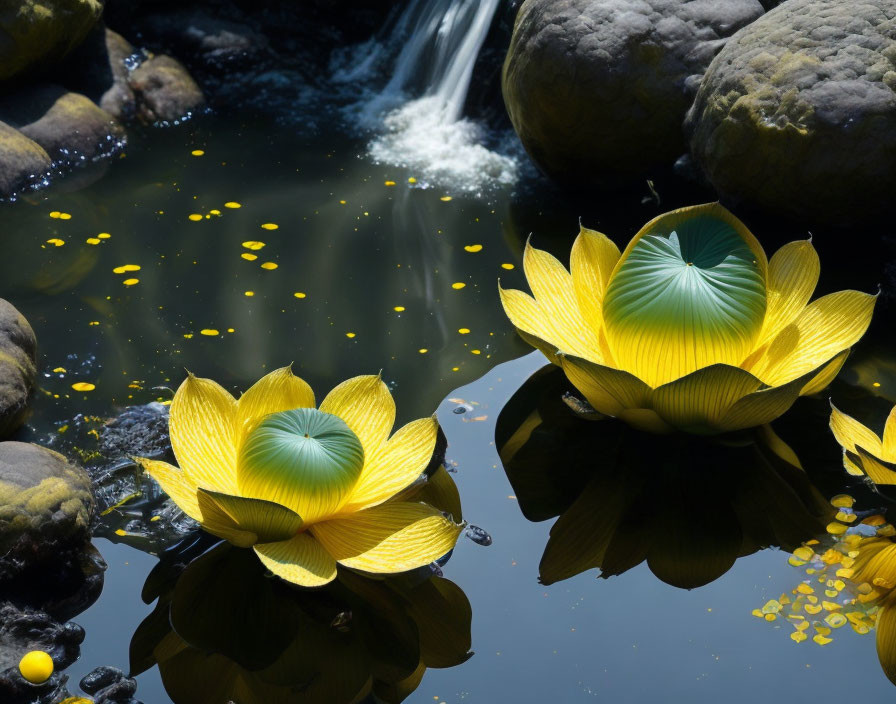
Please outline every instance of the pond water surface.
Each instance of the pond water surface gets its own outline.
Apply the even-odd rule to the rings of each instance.
[[[761,701],[890,701],[894,693],[876,658],[874,636],[842,628],[828,645],[792,641],[789,623],[756,618],[751,612],[796,587],[805,576],[780,549],[756,549],[707,585],[687,591],[660,581],[644,562],[603,581],[594,569],[548,586],[539,583],[539,565],[553,520],[527,521],[497,453],[494,428],[503,405],[545,361],[517,337],[498,303],[497,282],[524,288],[520,257],[527,237],[566,260],[580,219],[624,244],[653,214],[711,198],[696,188],[658,182],[659,205],[648,191],[566,200],[537,178],[475,195],[421,182],[412,171],[374,164],[364,156],[365,141],[334,130],[307,137],[263,123],[204,117],[181,129],[138,136],[100,181],[79,190],[59,187],[2,208],[5,248],[0,267],[3,292],[32,322],[41,345],[42,384],[25,439],[46,440],[78,413],[107,416],[126,406],[168,399],[188,369],[238,392],[270,369],[289,364],[322,395],[345,377],[380,371],[395,395],[400,423],[437,411],[449,442],[447,457],[463,501],[464,518],[492,536],[491,546],[463,538],[442,571],[465,593],[472,607],[472,658],[454,667],[428,670],[410,702]],[[894,320],[889,265],[893,254],[876,233],[815,233],[823,271],[819,294],[842,287],[884,289],[872,328],[831,391],[794,407],[790,441],[817,449],[828,458],[817,472],[807,467],[822,499],[854,491],[863,510],[880,509],[885,502],[852,483],[839,467],[839,453],[826,428],[826,395],[879,428],[896,393],[891,341]],[[153,607],[141,601],[141,588],[159,558],[126,544],[99,538],[96,543],[109,565],[102,597],[75,620],[88,631],[80,660],[67,671],[73,684],[99,664],[129,669],[128,651],[134,632]],[[806,236],[798,227],[747,221],[770,253],[784,242]],[[147,704],[171,703],[156,666],[139,676],[138,698]],[[660,544],[675,537],[656,527],[640,539]],[[684,501],[680,509],[697,518],[704,507]],[[72,390],[79,381],[96,387],[87,393]]]

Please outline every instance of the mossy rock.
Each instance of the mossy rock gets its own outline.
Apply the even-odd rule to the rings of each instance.
[[[89,476],[82,469],[72,464],[58,453],[33,444],[9,441],[0,443],[0,582],[17,576],[26,570],[41,567],[52,568],[65,562],[68,557],[88,545],[94,504]]]
[[[62,58],[70,51],[78,46],[102,14],[104,0],[6,0],[0,4],[0,81],[9,79],[32,69],[48,65]]]
[[[724,201],[798,219],[807,224],[858,225],[894,214],[893,187],[896,182],[896,0],[787,0],[732,38],[713,61],[702,82],[687,121],[693,156]]]
[[[0,299],[0,438],[8,437],[24,423],[28,410],[28,406],[36,384],[36,338],[32,329],[28,322],[14,306],[4,299]],[[0,130],[0,143],[2,143],[2,130]]]
[[[573,187],[606,186],[648,178],[652,169],[671,165],[687,149],[682,124],[700,78],[728,37],[763,14],[759,0],[714,0],[710,2],[683,2],[679,0],[526,0],[519,11],[503,70],[503,97],[513,125],[530,155],[543,171],[560,183]]]

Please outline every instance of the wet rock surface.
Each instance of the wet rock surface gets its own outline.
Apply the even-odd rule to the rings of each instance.
[[[24,423],[30,401],[36,382],[37,343],[33,330],[27,321],[13,305],[0,297],[0,439],[8,437]],[[3,130],[0,128],[0,140],[4,139]]]
[[[896,0],[867,0],[845,3],[832,0],[788,0],[733,38],[713,62],[703,80],[688,119],[693,155],[722,197],[732,203],[797,217],[808,222],[855,224],[893,212],[892,184],[896,182]]]
[[[683,2],[676,0],[527,0],[519,10],[503,73],[503,94],[511,120],[529,154],[550,177],[569,186],[613,185],[624,179],[644,178],[651,168],[670,164],[687,149],[681,125],[702,74],[729,37],[764,13],[758,0],[723,0]]]
[[[37,187],[42,184],[52,165],[52,161],[46,151],[35,142],[8,125],[0,122],[0,195],[17,193]]]
[[[205,105],[205,98],[202,91],[181,63],[170,56],[158,55],[149,57],[130,73],[129,82],[137,100],[138,117],[145,123],[171,123],[188,118]]]
[[[55,569],[69,556],[85,549],[90,537],[90,527],[94,506],[89,477],[84,471],[56,452],[33,444],[8,441],[0,443],[0,581],[16,578],[26,572],[42,568]]]
[[[45,66],[61,58],[80,43],[99,18],[103,9],[103,0],[23,0],[15,2],[4,2],[0,7],[0,80],[5,80],[35,68]]]

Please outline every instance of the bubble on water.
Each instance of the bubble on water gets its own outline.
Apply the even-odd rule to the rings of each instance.
[[[483,529],[472,524],[467,526],[465,532],[465,536],[477,544],[484,546],[489,546],[493,543],[491,535]]]

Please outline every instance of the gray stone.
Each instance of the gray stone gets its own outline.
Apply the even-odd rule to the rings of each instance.
[[[77,552],[89,545],[90,529],[94,506],[89,477],[83,470],[70,463],[61,454],[33,444],[8,441],[0,443],[0,581],[17,577],[25,570],[42,566],[52,568],[64,562],[67,556]]]
[[[0,122],[0,198],[9,198],[42,182],[51,168],[52,161],[46,151],[36,143],[8,125]]]
[[[24,423],[36,382],[37,343],[33,330],[27,321],[15,307],[4,299],[0,299],[0,439],[7,437],[17,430]]]
[[[759,0],[526,0],[519,12],[503,71],[503,94],[510,118],[528,152],[544,171],[559,182],[575,186],[612,185],[624,180],[645,178],[649,169],[670,164],[687,149],[681,125],[701,76],[729,36],[764,14]]]
[[[203,92],[180,62],[170,56],[156,55],[150,57],[130,74],[130,84],[138,99],[140,119],[148,123],[166,122],[170,123],[187,118],[206,104]]]
[[[724,200],[802,219],[805,223],[854,224],[873,220],[894,209],[893,190],[896,179],[896,0],[788,0],[734,37],[712,63],[703,80],[688,119],[693,156]]]
[[[4,98],[0,104],[0,119],[14,127],[38,144],[56,161],[70,163],[93,159],[118,151],[124,136],[124,129],[120,123],[85,96],[51,84],[45,84],[26,88]]]

